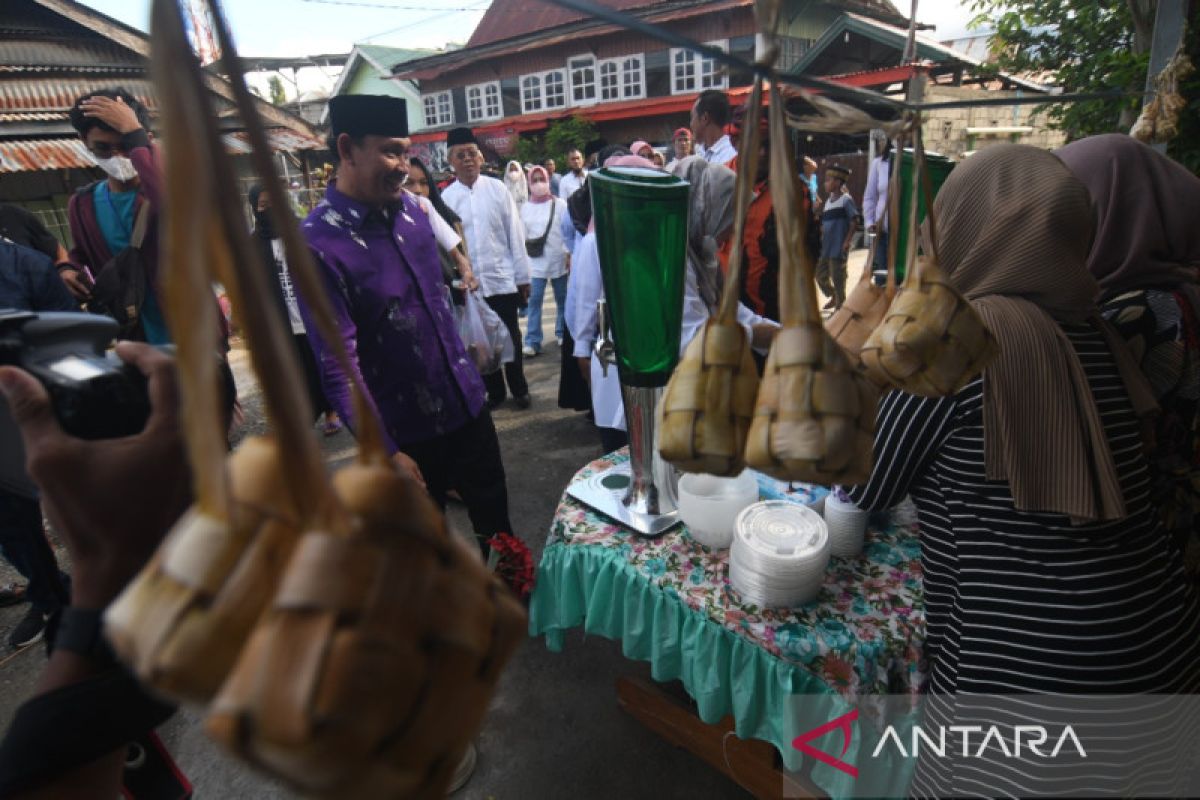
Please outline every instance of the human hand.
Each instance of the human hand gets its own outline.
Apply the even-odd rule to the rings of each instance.
[[[426,488],[426,484],[419,467],[415,461],[402,451],[397,451],[392,457],[392,461],[401,475],[414,481],[419,484],[422,488]]]
[[[519,293],[523,304],[528,302],[530,296],[531,288],[531,284],[522,284],[517,287]]]
[[[122,135],[135,131],[142,127],[135,112],[119,98],[114,99],[101,95],[96,95],[81,102],[79,106],[85,116],[100,120],[108,125]]]
[[[178,417],[178,396],[173,359],[148,345],[123,341],[117,345],[117,354],[147,376],[152,412],[143,431],[135,436],[104,440],[83,440],[65,434],[55,416],[49,395],[39,381],[24,371],[10,367],[0,368],[0,386],[24,440],[29,474],[41,489],[43,507],[53,526],[66,542],[72,565],[72,604],[83,609],[104,609],[141,568],[191,501],[190,479]]]
[[[69,268],[64,268],[59,271],[59,275],[68,290],[75,298],[81,302],[86,302],[91,296],[91,287],[86,281],[80,271]]]
[[[468,270],[464,272],[460,272],[460,276],[467,289],[474,291],[478,289],[480,285],[478,280],[472,271]]]

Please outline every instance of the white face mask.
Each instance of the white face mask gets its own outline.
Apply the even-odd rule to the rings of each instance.
[[[98,158],[93,155],[92,160],[113,179],[123,182],[127,182],[138,176],[137,172],[131,160],[123,156],[114,156],[104,159]]]

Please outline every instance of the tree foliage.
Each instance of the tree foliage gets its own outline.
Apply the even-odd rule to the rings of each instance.
[[[522,162],[540,164],[547,158],[554,158],[560,172],[565,171],[566,153],[572,148],[583,149],[587,142],[596,138],[598,134],[593,124],[585,118],[578,116],[572,116],[550,123],[544,135],[531,137],[522,137],[517,144],[516,158]]]
[[[286,92],[281,78],[277,75],[273,75],[268,79],[269,100],[273,105],[280,106],[287,102]]]
[[[973,0],[974,26],[995,30],[991,46],[999,69],[1010,72],[1043,75],[1068,93],[1092,92],[1119,89],[1128,92],[1142,92],[1146,78],[1150,33],[1153,24],[1154,0]],[[1140,95],[1125,98],[1054,104],[1048,108],[1052,125],[1065,131],[1070,139],[1101,133],[1128,130],[1141,106]]]

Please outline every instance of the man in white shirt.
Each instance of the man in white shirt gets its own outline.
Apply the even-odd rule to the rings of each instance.
[[[567,161],[569,172],[561,177],[557,194],[561,199],[566,200],[583,185],[588,173],[584,167],[584,158],[582,152],[577,148],[572,148],[567,153]]]
[[[514,359],[501,370],[483,377],[490,409],[499,406],[506,397],[505,381],[519,409],[526,409],[532,404],[523,370],[521,334],[518,319],[518,308],[528,300],[530,291],[530,263],[525,247],[525,231],[512,196],[501,181],[482,175],[483,158],[471,129],[455,128],[447,134],[448,157],[458,179],[444,190],[442,197],[446,204],[461,218],[470,261],[486,301],[504,322],[513,341]]]
[[[887,200],[892,144],[881,135],[876,141],[882,140],[882,154],[873,159],[870,165],[863,200],[863,216],[867,231],[875,235],[875,255],[872,267],[873,278],[878,285],[886,284],[888,239]]]
[[[702,156],[707,162],[726,165],[737,156],[737,152],[725,130],[730,120],[731,110],[729,100],[723,91],[710,89],[701,93],[691,111],[690,127],[694,136],[696,154]]]

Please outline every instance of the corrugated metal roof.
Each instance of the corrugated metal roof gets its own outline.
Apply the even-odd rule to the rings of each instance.
[[[545,0],[494,0],[481,19],[466,46],[470,48],[508,39],[582,20],[585,16],[577,12],[551,4]],[[602,0],[602,4],[613,9],[628,11],[632,9],[657,5],[667,5],[661,0]]]
[[[100,68],[121,70],[131,68],[145,69],[145,61],[126,49],[105,41],[93,39],[64,40],[0,38],[0,67],[19,67],[23,68],[54,67],[76,69],[96,69]]]
[[[104,78],[42,78],[0,80],[0,111],[29,110],[47,111],[58,110],[68,111],[79,96],[95,91],[120,86],[149,108],[154,109],[156,104],[151,83],[143,78],[124,79]]]
[[[8,173],[94,167],[94,162],[79,138],[59,138],[55,139],[28,139],[0,140],[0,173]],[[268,129],[269,146],[274,150],[293,151],[321,149],[325,146],[319,140],[309,138],[283,128]],[[240,132],[223,134],[222,140],[228,152],[236,156],[250,152],[247,134]]]

